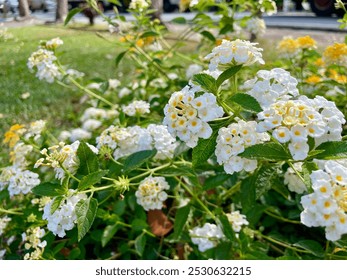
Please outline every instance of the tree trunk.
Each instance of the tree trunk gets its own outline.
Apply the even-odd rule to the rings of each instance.
[[[156,10],[153,15],[152,18],[155,19],[159,19],[161,22],[161,16],[163,12],[163,2],[165,1],[161,0],[152,0],[152,2],[151,7]]]
[[[68,11],[68,1],[66,0],[57,0],[56,13],[56,22],[64,22],[65,19],[67,15]]]
[[[19,0],[18,4],[19,6],[19,15],[20,17],[25,19],[26,18],[30,18],[30,12],[28,2],[27,0]]]

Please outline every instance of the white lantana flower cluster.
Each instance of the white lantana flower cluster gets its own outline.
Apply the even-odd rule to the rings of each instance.
[[[289,167],[286,171],[284,175],[284,182],[288,187],[289,190],[296,193],[301,194],[302,194],[307,191],[307,188],[305,184],[291,167]],[[301,172],[303,163],[301,162],[297,162],[293,164],[295,169],[299,172]]]
[[[45,80],[50,83],[53,83],[54,79],[57,78],[61,78],[61,74],[55,62],[57,59],[53,52],[49,50],[41,48],[40,49],[33,53],[31,55],[28,60],[27,67],[32,71],[36,70],[37,72],[35,76],[41,80]]]
[[[134,193],[137,199],[137,203],[143,207],[146,211],[158,209],[162,209],[163,203],[167,198],[167,194],[164,190],[169,190],[170,187],[164,177],[148,177],[141,181],[138,190]]]
[[[139,116],[150,113],[150,105],[148,102],[141,100],[136,100],[127,105],[122,106],[122,109],[125,114],[129,116]]]
[[[215,153],[217,157],[217,162],[224,166],[225,173],[231,174],[244,170],[250,172],[254,171],[257,166],[257,160],[252,160],[244,158],[237,156],[244,151],[246,147],[261,143],[269,140],[269,136],[265,133],[258,133],[256,130],[258,124],[254,121],[250,121],[246,122],[240,119],[237,123],[231,123],[228,127],[224,127],[219,129],[217,139],[217,143]]]
[[[22,239],[24,243],[24,246],[26,250],[34,250],[29,253],[26,253],[24,257],[25,260],[37,260],[41,259],[41,257],[47,244],[46,240],[42,241],[41,240],[45,234],[45,230],[40,228],[41,227],[38,227],[34,228],[29,228],[26,232],[22,234]]]
[[[298,100],[278,101],[270,106],[258,115],[259,120],[261,120],[258,124],[257,131],[261,132],[272,131],[272,136],[281,143],[288,143],[289,150],[294,160],[304,160],[307,156],[309,151],[308,138],[309,136],[315,139],[315,144],[317,145],[323,142],[331,140],[341,140],[342,125],[345,121],[343,117],[339,115],[332,116],[332,112],[338,112],[338,110],[333,102],[330,103],[322,97],[316,97],[314,101],[302,96]],[[323,108],[324,104],[327,106],[332,105],[328,108]]]
[[[80,141],[76,141],[70,145],[65,145],[65,143],[61,142],[57,145],[42,150],[41,153],[45,158],[41,158],[35,163],[34,168],[37,168],[42,165],[46,166],[50,166],[54,169],[56,178],[62,180],[66,177],[65,170],[66,170],[73,175],[76,173],[80,163],[77,155],[77,151],[80,144]],[[91,145],[87,143],[88,147],[96,154],[98,153],[98,149]]]
[[[6,216],[5,216],[1,218],[0,219],[0,238],[1,236],[4,232],[4,231],[8,224],[11,220],[12,219]]]
[[[43,131],[46,127],[46,121],[42,120],[36,120],[38,121],[31,122],[27,130],[27,132],[24,136],[25,139],[28,139],[33,138],[34,141],[36,141],[40,138]]]
[[[226,214],[227,217],[229,222],[231,225],[234,231],[234,232],[238,233],[240,232],[243,225],[248,225],[249,223],[246,218],[246,216],[242,214],[237,210]]]
[[[214,224],[206,223],[201,227],[196,227],[190,230],[189,229],[189,234],[192,240],[193,244],[199,245],[198,246],[198,248],[200,252],[204,252],[209,249],[213,248],[217,246],[219,240],[224,238],[225,237],[223,233],[221,228]]]
[[[238,39],[234,41],[222,40],[221,44],[213,49],[211,53],[204,58],[210,60],[209,66],[209,70],[213,71],[222,66],[223,65],[227,66],[236,65],[243,65],[247,66],[258,62],[261,64],[265,63],[262,57],[261,51],[264,50],[256,47],[257,43],[252,43],[248,41]]]
[[[57,235],[62,238],[66,235],[66,231],[73,229],[77,219],[76,211],[75,208],[77,203],[82,199],[87,199],[86,194],[75,194],[73,190],[69,190],[68,196],[61,202],[59,207],[51,214],[51,208],[54,200],[52,200],[46,204],[43,210],[44,212],[42,218],[48,221],[47,228],[55,235]]]
[[[255,98],[259,103],[263,109],[280,100],[288,100],[299,95],[299,92],[297,88],[298,82],[295,78],[291,76],[289,72],[283,69],[279,68],[275,68],[269,71],[267,70],[261,70],[256,73],[256,77],[252,79],[245,82],[241,89],[245,90],[245,92]]]
[[[163,124],[168,126],[168,130],[173,136],[177,136],[189,146],[192,148],[196,146],[199,138],[208,139],[212,133],[212,129],[208,123],[208,122],[216,119],[222,117],[224,113],[222,108],[217,105],[216,97],[213,94],[204,92],[201,96],[195,97],[195,91],[188,86],[186,86],[181,91],[175,92],[172,95],[164,109],[165,116],[163,122]]]
[[[28,162],[26,158],[27,155],[32,152],[33,148],[33,146],[24,144],[23,142],[18,142],[13,148],[13,149],[10,153],[10,160],[14,166],[18,168],[25,169],[29,163]]]
[[[250,19],[247,22],[246,30],[255,35],[258,36],[264,35],[266,31],[266,25],[264,19],[262,19],[258,17],[254,17]]]
[[[129,3],[129,8],[135,10],[139,10],[141,11],[149,7],[151,2],[152,1],[146,0],[131,0],[130,5]]]
[[[58,37],[56,38],[52,38],[54,39],[49,40],[45,43],[45,47],[48,49],[55,49],[60,46],[63,45],[63,41]]]
[[[113,157],[116,159],[132,154],[139,151],[146,150],[157,149],[157,153],[154,159],[163,159],[172,158],[177,144],[176,140],[170,134],[165,126],[152,124],[145,128],[135,126],[124,128],[115,126],[111,126],[102,132],[100,136],[96,138],[98,148],[105,146],[110,148],[113,152]]]
[[[23,170],[15,166],[11,166],[4,168],[0,176],[0,190],[4,189],[6,185],[8,190],[10,197],[17,195],[21,193],[26,194],[30,192],[32,188],[40,184],[39,175],[35,173],[28,170]]]
[[[316,227],[320,226],[325,227],[326,238],[331,241],[335,241],[340,239],[342,235],[347,233],[347,168],[334,161],[327,161],[324,165],[324,169],[322,170],[313,171],[310,176],[312,183],[313,193],[301,197],[301,203],[305,210],[301,214],[301,222],[309,227]]]

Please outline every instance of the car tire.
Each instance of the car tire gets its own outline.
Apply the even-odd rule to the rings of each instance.
[[[329,17],[333,15],[336,11],[334,6],[335,0],[309,0],[309,2],[312,12],[314,12],[317,16],[322,17]]]

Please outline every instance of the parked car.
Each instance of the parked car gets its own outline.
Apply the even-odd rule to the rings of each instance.
[[[48,6],[46,0],[28,0],[29,9],[32,11],[41,10],[45,11],[43,12],[48,12]]]
[[[336,9],[335,6],[335,0],[308,0],[309,3],[312,11],[313,12],[318,16],[323,17],[329,17],[335,14],[339,16],[342,16],[344,13],[343,9]],[[342,1],[345,3],[347,3],[347,1]]]
[[[10,12],[13,13],[15,13],[18,7],[18,2],[13,0],[0,0],[0,13],[2,13],[6,14]]]

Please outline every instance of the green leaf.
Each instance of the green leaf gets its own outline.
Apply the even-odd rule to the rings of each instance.
[[[118,6],[122,6],[121,5],[120,1],[116,0],[107,0],[107,2],[112,3]]]
[[[94,198],[89,197],[91,198],[80,200],[76,205],[77,224],[78,234],[78,241],[80,241],[90,229],[94,221],[96,214],[98,206],[98,201]]]
[[[276,143],[266,142],[268,143],[263,143],[254,145],[246,148],[244,152],[238,155],[241,157],[245,157],[244,158],[261,160],[278,161],[288,160],[291,159],[291,155],[286,151],[282,145]]]
[[[321,245],[317,241],[311,240],[302,240],[292,245],[302,248],[308,251],[314,255],[318,257],[324,257],[325,252],[324,251]]]
[[[126,55],[127,51],[122,51],[124,52],[119,53],[115,59],[115,63],[116,69],[119,65],[119,64],[124,57]]]
[[[279,177],[277,171],[277,166],[268,164],[269,165],[263,165],[256,174],[256,180],[255,178],[256,186],[256,199],[260,198],[260,197],[268,191],[275,185],[282,185],[279,179]]]
[[[235,232],[234,232],[226,215],[223,214],[219,216],[219,220],[222,226],[222,229],[225,236],[231,241],[236,240]]]
[[[77,150],[77,155],[79,159],[80,163],[80,165],[77,173],[83,175],[87,175],[91,173],[95,172],[99,170],[99,163],[97,155],[93,152],[85,142],[81,142]]]
[[[146,31],[148,32],[144,32],[140,37],[140,38],[155,37],[159,35],[157,32],[151,31]]]
[[[262,111],[262,109],[258,102],[255,98],[250,95],[241,93],[237,93],[233,95],[225,101],[227,104],[231,103],[235,103],[240,106],[245,110],[254,113],[258,113]]]
[[[195,172],[194,171],[191,167],[184,164],[180,164],[178,163],[174,165],[164,169],[165,170],[160,171],[161,176],[167,177],[180,176],[196,176]]]
[[[286,199],[288,199],[288,198],[290,194],[289,190],[288,189],[284,184],[283,182],[282,184],[278,184],[272,185],[272,189],[281,195]]]
[[[212,33],[208,31],[205,30],[200,33],[200,34],[206,38],[214,43],[216,42],[216,39]]]
[[[140,235],[135,239],[135,249],[137,253],[138,253],[141,258],[142,256],[146,245],[147,239],[147,237],[144,233]]]
[[[197,146],[193,149],[192,156],[192,161],[193,167],[196,167],[204,163],[211,157],[215,150],[216,145],[216,141],[218,133],[218,129],[214,130],[210,138],[206,139],[199,139]]]
[[[316,163],[312,162],[304,162],[304,164],[302,166],[302,170],[303,178],[307,187],[307,188],[311,188],[312,185],[310,176],[313,170],[318,170],[318,167]]]
[[[327,160],[332,159],[338,159],[347,158],[347,141],[336,141],[332,142],[326,142],[319,145],[315,150],[322,151],[322,152],[314,156],[317,159],[323,159]]]
[[[221,74],[218,78],[216,82],[217,88],[219,88],[222,84],[225,81],[229,79],[235,75],[242,67],[242,65],[237,65],[230,68],[229,68],[223,72]]]
[[[55,213],[54,212],[58,209],[62,202],[65,198],[64,196],[56,196],[53,200],[52,204],[51,205],[50,213],[51,215]]]
[[[183,17],[177,17],[173,19],[172,20],[171,22],[173,23],[180,24],[186,24],[187,22],[187,20]]]
[[[148,225],[146,221],[141,219],[136,218],[136,219],[133,220],[131,224],[132,230],[135,232],[143,231],[143,229],[147,229],[148,227]]]
[[[52,197],[63,195],[67,192],[67,189],[63,186],[59,184],[55,183],[45,182],[33,188],[32,191],[35,195],[41,196],[45,196]]]
[[[243,212],[246,213],[250,210],[255,206],[256,196],[256,185],[255,187],[256,179],[256,175],[254,174],[251,176],[247,177],[242,181],[240,190],[241,192],[241,203]]]
[[[78,190],[83,190],[99,182],[102,178],[104,176],[108,173],[108,170],[100,170],[95,172],[94,172],[87,175],[83,177],[79,183],[78,188]]]
[[[84,10],[81,8],[77,8],[79,7],[75,8],[69,11],[69,12],[66,18],[65,17],[64,26],[66,26],[74,16]]]
[[[101,243],[102,247],[105,247],[106,245],[113,237],[121,227],[119,224],[115,223],[116,224],[106,226],[103,232],[101,239]]]
[[[185,206],[178,209],[175,216],[174,229],[174,239],[177,240],[180,238],[181,234],[186,223],[190,212],[190,206],[188,205]]]
[[[209,190],[221,185],[227,180],[231,177],[230,175],[222,173],[223,174],[218,174],[214,176],[212,176],[206,179],[203,185],[203,189],[205,190]]]
[[[155,149],[151,150],[145,150],[137,152],[134,153],[127,157],[124,162],[124,169],[123,167],[124,172],[128,172],[139,167],[146,162],[152,158],[156,155],[157,151],[158,150]]]
[[[192,82],[201,86],[202,88],[208,92],[212,93],[216,93],[217,90],[216,81],[213,77],[209,75],[204,73],[199,73],[201,74],[195,74],[192,79]]]

